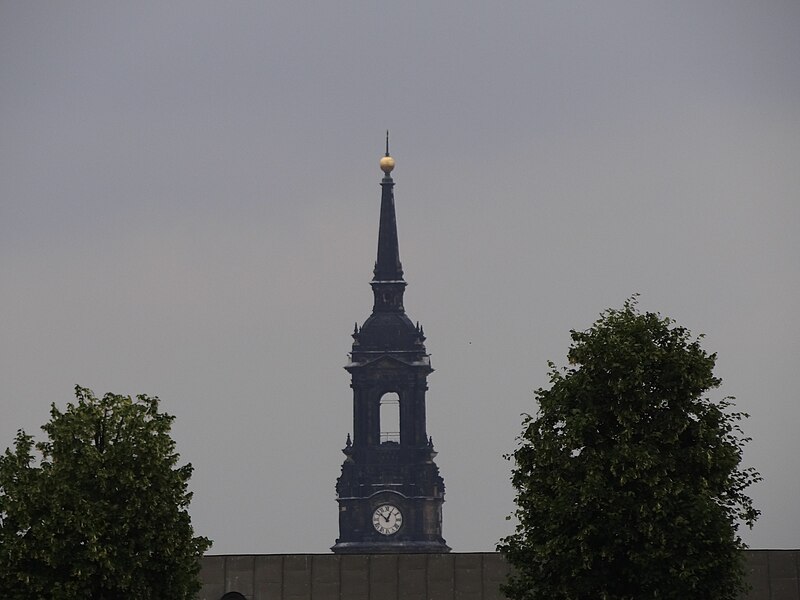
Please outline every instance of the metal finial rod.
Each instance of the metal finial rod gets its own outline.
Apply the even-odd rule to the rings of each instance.
[[[386,149],[385,156],[390,156],[389,151],[389,131],[387,128],[386,135]]]

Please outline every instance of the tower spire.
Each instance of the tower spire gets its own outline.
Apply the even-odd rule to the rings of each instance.
[[[378,241],[377,260],[375,265],[373,281],[402,281],[404,276],[400,259],[393,191],[394,183],[390,174],[395,166],[395,161],[389,153],[388,140],[389,133],[387,129],[386,138],[386,154],[380,161],[380,167],[384,174],[381,184],[382,190]]]
[[[379,161],[383,172],[377,258],[373,280],[370,284],[374,297],[373,311],[360,328],[356,323],[352,336],[353,342],[346,370],[350,373],[353,396],[353,431],[343,450],[345,458],[336,486],[339,521],[339,536],[331,550],[341,554],[389,553],[441,553],[451,551],[442,537],[442,508],[445,490],[444,481],[434,460],[436,452],[426,426],[426,405],[427,377],[433,370],[425,345],[425,337],[421,326],[415,326],[406,313],[403,304],[405,283],[399,256],[392,179],[390,175],[396,163],[389,153],[387,132],[385,155]]]

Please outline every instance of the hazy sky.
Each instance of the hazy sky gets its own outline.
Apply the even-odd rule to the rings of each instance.
[[[800,2],[787,1],[381,2],[1,2],[0,7],[0,359],[0,447],[7,447],[20,426],[39,438],[52,401],[63,407],[76,383],[102,392],[157,394],[176,419],[174,434],[183,460],[194,464],[192,516],[197,532],[216,540],[212,553],[326,552],[339,533],[334,488],[353,415],[346,363],[354,321],[364,322],[371,309],[370,273],[375,259],[384,129],[391,133],[401,258],[409,285],[405,297],[408,316],[423,323],[436,372],[429,378],[428,425],[447,487],[443,536],[456,551],[490,550],[509,530],[514,498],[504,454],[514,449],[522,412],[536,412],[532,390],[547,384],[547,359],[564,365],[570,329],[587,329],[600,313],[639,291],[642,309],[660,311],[705,337],[703,346],[717,353],[722,395],[734,395],[748,413],[746,462],[766,477],[751,493],[764,516],[744,538],[755,547],[800,547],[800,367]]]

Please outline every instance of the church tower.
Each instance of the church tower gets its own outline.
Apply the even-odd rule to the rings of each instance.
[[[344,453],[346,457],[336,487],[339,510],[339,537],[332,549],[336,553],[391,553],[450,552],[442,536],[442,505],[444,501],[444,483],[436,464],[432,439],[427,435],[425,407],[428,375],[433,371],[424,343],[425,339],[422,327],[413,324],[404,311],[403,296],[406,285],[400,260],[395,213],[392,172],[396,161],[389,155],[387,134],[386,154],[379,163],[383,173],[377,255],[372,282],[374,301],[372,313],[360,328],[356,323],[350,360],[345,369],[350,373],[353,392],[353,437],[348,436]]]

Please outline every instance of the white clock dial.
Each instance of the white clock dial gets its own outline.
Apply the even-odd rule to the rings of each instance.
[[[383,535],[391,535],[395,533],[401,528],[403,521],[403,517],[401,512],[397,507],[390,504],[384,504],[377,507],[373,514],[372,521],[373,525],[378,532]]]

